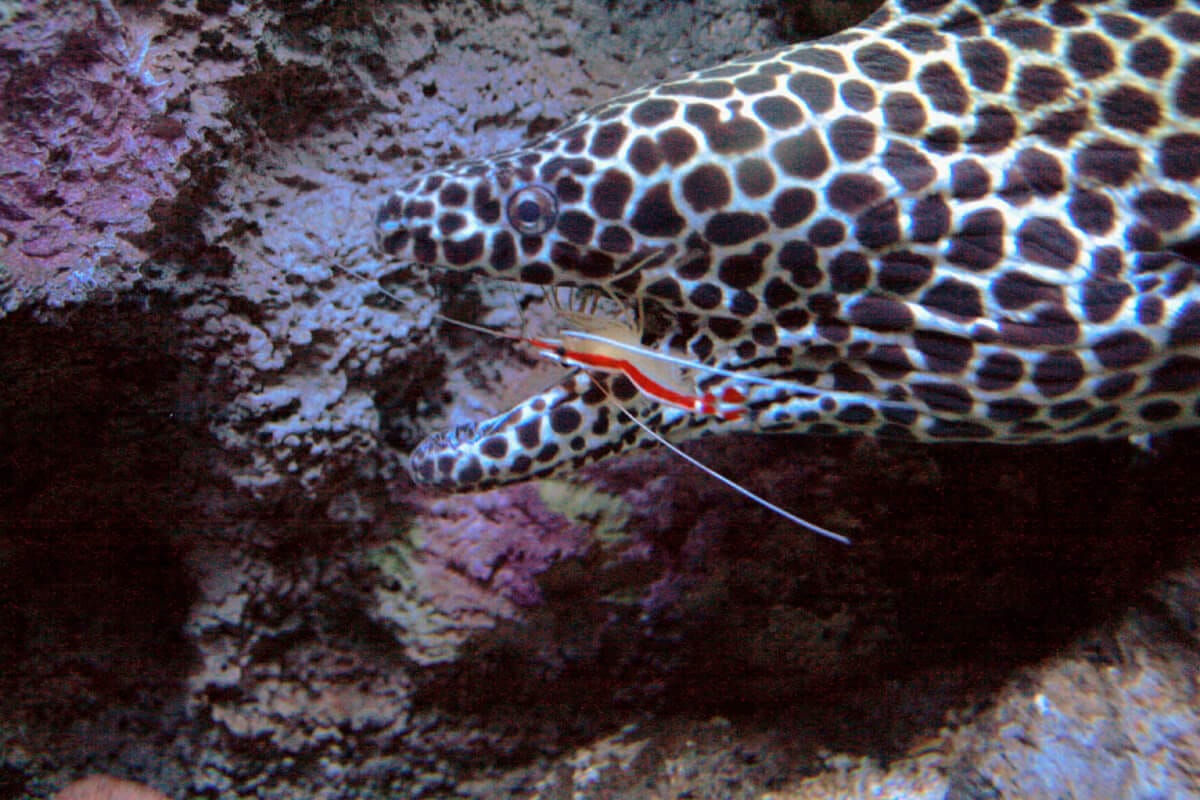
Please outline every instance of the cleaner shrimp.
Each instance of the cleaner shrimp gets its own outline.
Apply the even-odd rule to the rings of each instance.
[[[726,386],[719,395],[691,388],[697,382],[686,379],[689,373],[716,375],[793,391],[814,393],[813,387],[725,370],[677,355],[650,349],[643,345],[645,311],[641,304],[635,310],[604,291],[588,287],[567,287],[568,294],[565,304],[554,289],[545,292],[546,302],[567,325],[556,338],[526,336],[501,331],[439,314],[434,315],[439,321],[484,335],[516,342],[565,367],[626,377],[643,396],[661,405],[700,415],[714,415],[731,422],[745,416],[747,394],[734,386]],[[622,403],[602,381],[592,381],[606,395],[615,409],[673,454],[762,507],[800,527],[843,544],[850,544],[849,538],[811,522],[762,497],[683,451],[649,426]],[[338,266],[334,268],[362,282],[368,279]],[[400,303],[398,298],[379,285],[380,293]],[[609,312],[616,308],[616,315],[600,313],[602,306]]]

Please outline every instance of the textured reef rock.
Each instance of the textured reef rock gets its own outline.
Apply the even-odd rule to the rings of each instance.
[[[176,798],[533,797],[840,797],[873,792],[920,797],[1179,796],[1198,793],[1195,671],[1200,644],[1195,435],[1172,436],[1150,456],[1122,443],[1038,449],[932,448],[768,437],[697,443],[691,451],[756,491],[856,540],[848,549],[791,528],[658,451],[621,459],[574,477],[474,496],[440,497],[414,492],[398,465],[401,454],[428,431],[488,415],[554,377],[507,344],[435,326],[437,311],[509,330],[546,321],[536,294],[382,264],[370,248],[370,214],[388,186],[430,163],[512,146],[625,87],[719,60],[821,22],[838,29],[855,13],[843,3],[803,4],[776,20],[750,2],[435,4],[178,0],[157,3],[0,2],[0,377],[0,797],[138,796],[124,778]]]

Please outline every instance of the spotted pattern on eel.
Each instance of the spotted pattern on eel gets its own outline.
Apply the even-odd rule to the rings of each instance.
[[[760,385],[696,372],[697,392],[734,386],[747,394],[746,415],[732,420],[689,413],[640,397],[628,382],[579,372],[498,417],[429,436],[410,457],[418,483],[470,491],[577,467],[653,441],[616,408],[609,393],[671,442],[727,431],[866,434],[921,441],[1056,442],[1088,437],[1119,437],[1197,424],[1200,414],[1200,0],[890,0],[864,24],[828,38],[747,56],[614,98],[527,147],[423,173],[390,195],[376,216],[378,248],[404,261],[543,285],[598,287],[629,303],[648,302],[667,323],[644,343],[740,374],[779,378],[790,385]]]

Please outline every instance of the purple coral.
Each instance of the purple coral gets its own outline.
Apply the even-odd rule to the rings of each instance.
[[[179,161],[190,145],[186,124],[165,114],[163,82],[155,79],[145,69],[149,35],[131,50],[125,28],[111,3],[101,2],[97,11],[82,3],[49,13],[19,16],[0,30],[0,46],[17,56],[0,64],[0,137],[7,143],[0,156],[0,241],[6,242],[4,261],[16,284],[28,294],[39,294],[53,305],[80,300],[101,288],[126,289],[137,276],[121,270],[139,259],[131,239],[151,228],[150,210],[155,202],[171,200],[189,176]]]

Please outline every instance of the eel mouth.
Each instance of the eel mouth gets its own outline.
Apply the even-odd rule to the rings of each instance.
[[[409,455],[406,466],[416,485],[449,492],[472,492],[544,477],[562,470],[573,470],[638,447],[650,447],[655,438],[625,414],[632,414],[658,433],[688,421],[686,412],[662,407],[639,394],[635,386],[624,376],[591,375],[581,369],[569,373],[560,383],[491,418],[478,422],[469,422],[429,434]]]
[[[466,421],[427,434],[407,456],[406,470],[417,485],[443,491],[468,492],[545,476],[571,462],[575,467],[624,450],[637,438],[629,434],[630,425],[615,403],[648,419],[656,407],[620,369],[630,367],[620,358],[635,357],[622,350],[614,351],[622,368],[593,370],[577,359],[604,358],[586,350],[588,342],[575,340],[597,330],[603,351],[610,344],[650,351],[672,325],[665,310],[655,301],[640,301],[635,306],[606,289],[590,286],[537,287],[543,297],[521,313],[521,327],[548,333],[525,337],[459,320],[457,315],[439,317],[451,332],[459,328],[485,335],[482,340],[514,345],[523,356],[515,377],[497,360],[497,350],[485,359],[501,371],[488,379],[487,404],[500,405],[502,395],[508,392],[512,405],[486,419]],[[484,284],[510,288],[512,283],[483,277]],[[466,316],[478,317],[479,309],[463,310]],[[604,338],[605,334],[622,338],[621,342]],[[530,355],[539,357],[529,366]],[[520,390],[529,383],[528,394]]]

